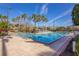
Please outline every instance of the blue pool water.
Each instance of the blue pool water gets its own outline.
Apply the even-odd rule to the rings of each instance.
[[[42,42],[40,43],[48,44],[57,40],[62,37],[67,33],[64,32],[54,32],[50,33],[44,34],[39,34],[27,33],[19,33],[17,34],[23,38],[30,38],[35,41]]]

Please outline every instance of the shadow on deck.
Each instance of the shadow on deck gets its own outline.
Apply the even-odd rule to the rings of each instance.
[[[72,50],[72,42],[71,40],[69,44],[63,53],[59,55],[62,56],[75,56],[74,52]]]

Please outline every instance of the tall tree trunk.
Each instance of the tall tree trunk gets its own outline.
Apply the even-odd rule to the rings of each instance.
[[[34,32],[36,32],[36,21],[35,23]]]
[[[36,21],[35,23],[35,28],[36,26]]]

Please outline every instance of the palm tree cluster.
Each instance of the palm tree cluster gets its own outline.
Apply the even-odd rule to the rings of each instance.
[[[47,18],[45,16],[41,15],[34,14],[32,15],[32,19],[35,23],[35,27],[36,25],[36,23],[41,21],[46,22],[47,22]]]
[[[22,15],[16,17],[11,20],[14,22],[16,22],[17,21],[19,25],[20,20],[21,21],[24,20],[24,22],[27,17],[27,15],[26,14],[22,14]]]
[[[19,31],[21,29],[22,25],[22,21],[25,22],[27,18],[30,18],[27,16],[28,15],[24,13],[24,14],[17,16],[11,20],[15,23],[17,22],[17,23],[16,26],[17,24]]]
[[[20,30],[24,28],[23,27],[25,26],[26,28],[24,29],[28,30],[27,29],[31,30],[28,28],[27,27],[28,24],[26,21],[28,21],[29,20],[34,22],[34,26],[32,25],[30,26],[35,28],[34,29],[32,28],[34,30],[36,30],[37,26],[36,28],[36,23],[41,22],[39,21],[46,22],[47,22],[47,18],[45,16],[36,14],[32,14],[32,16],[29,16],[25,13],[23,13],[23,14],[12,19],[12,20],[15,24],[16,21],[18,25],[18,29]],[[23,26],[21,25],[23,25],[22,22],[23,20],[24,24],[24,26]],[[28,23],[30,24],[30,22]],[[30,27],[29,25],[28,27]]]

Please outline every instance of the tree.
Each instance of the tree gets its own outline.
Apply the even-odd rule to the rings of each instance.
[[[33,14],[32,17],[32,19],[34,23],[35,27],[34,26],[34,31],[37,32],[38,31],[38,27],[37,29],[36,25],[39,21],[40,22],[46,22],[47,20],[47,18],[45,16],[36,14]]]
[[[6,16],[2,16],[3,22],[8,22],[8,17]]]
[[[25,23],[26,21],[24,20],[27,20],[28,16],[28,15],[24,13],[24,14],[21,15],[21,19],[22,18]],[[27,30],[27,27],[26,28]]]
[[[20,23],[21,16],[18,16],[14,19],[16,19],[18,26],[19,31],[20,29],[21,21]]]
[[[32,19],[35,23],[35,27],[36,25],[37,19],[37,15],[35,14],[32,15]]]
[[[15,22],[16,22],[16,18],[13,18],[12,21]]]
[[[25,13],[21,15],[21,19],[22,17],[25,23],[26,18],[28,18],[27,13],[26,15]]]
[[[36,23],[41,21],[46,22],[47,20],[47,18],[46,17],[41,15],[34,14],[32,15],[32,19],[35,23],[35,25],[36,27]]]
[[[1,20],[0,25],[0,35],[1,35],[7,34],[8,28],[7,30],[8,26],[8,23],[6,22],[2,22]],[[3,33],[4,30],[6,33]]]
[[[75,4],[75,5],[72,11],[72,20],[74,24],[75,25],[79,25],[79,4]]]
[[[41,20],[44,22],[47,22],[47,18],[45,16],[41,16]]]

